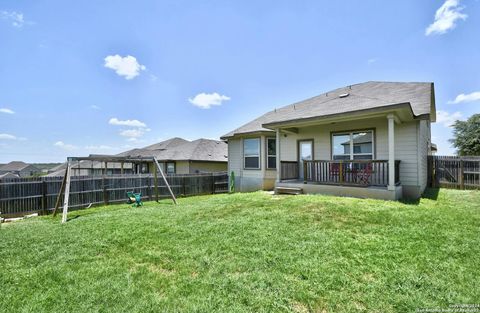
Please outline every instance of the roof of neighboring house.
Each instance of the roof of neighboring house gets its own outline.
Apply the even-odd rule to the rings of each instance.
[[[226,143],[222,141],[201,138],[193,141],[189,141],[181,138],[173,138],[162,142],[142,148],[130,150],[119,154],[117,156],[148,157],[152,156],[157,158],[157,160],[179,160],[204,161],[227,162],[228,147]]]
[[[372,142],[372,133],[370,132],[367,132],[363,133],[354,133],[353,144],[357,144],[368,143]],[[344,145],[349,145],[350,143],[350,138],[349,140],[343,143],[340,144]]]
[[[272,130],[264,127],[269,124],[301,120],[318,117],[332,116],[342,114],[359,111],[382,108],[387,108],[391,106],[405,104],[410,106],[412,113],[414,117],[429,116],[432,121],[435,121],[435,107],[433,83],[429,82],[386,82],[368,81],[370,82],[361,83],[336,89],[308,99],[271,111],[248,123],[224,135],[220,138],[225,139],[236,135],[260,132],[265,131],[267,132]]]
[[[64,170],[66,168],[67,164],[66,162],[64,163],[62,163],[56,166],[49,169],[48,172],[49,173],[51,173],[56,172],[60,170]]]
[[[21,176],[19,176],[16,174],[15,174],[8,172],[9,173],[0,174],[0,179],[11,178],[18,178]]]
[[[20,171],[30,166],[36,169],[36,167],[30,164],[20,161],[13,161],[0,167],[0,171]]]
[[[227,162],[228,158],[228,147],[226,143],[222,141],[201,138],[193,141],[189,141],[178,137],[176,137],[151,145],[141,148],[129,150],[118,154],[115,156],[132,157],[155,157],[160,161],[168,161],[166,160],[179,161],[187,160],[196,161],[219,162]],[[80,161],[80,169],[96,168],[95,169],[103,168],[104,163],[97,161]],[[63,176],[65,172],[66,162],[56,167],[54,171],[45,176]],[[119,162],[108,162],[107,167],[109,169],[122,167]],[[72,168],[78,168],[78,162],[72,162]],[[130,168],[126,164],[124,168]]]
[[[189,141],[179,137],[175,137],[170,139],[154,144],[145,147],[142,149],[155,150],[166,149],[171,148],[187,143],[189,143]]]

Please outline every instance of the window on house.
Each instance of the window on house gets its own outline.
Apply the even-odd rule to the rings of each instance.
[[[259,169],[260,167],[260,139],[258,138],[251,138],[247,139],[244,139],[243,143],[244,161],[244,168],[249,169]]]
[[[267,138],[267,168],[270,169],[275,169],[276,167],[276,139],[274,138]]]
[[[166,173],[169,174],[175,174],[175,163],[173,162],[167,162],[166,165]]]
[[[332,134],[332,158],[335,160],[357,160],[364,159],[366,160],[373,159],[374,144],[373,137],[373,130],[369,130],[365,131],[361,131],[344,133],[336,133]]]

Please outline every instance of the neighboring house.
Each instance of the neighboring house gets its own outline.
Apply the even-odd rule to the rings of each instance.
[[[235,172],[235,186],[238,191],[270,190],[276,187],[278,191],[291,189],[308,193],[318,193],[387,199],[398,199],[403,196],[413,198],[421,197],[427,183],[427,155],[431,153],[430,125],[436,118],[434,87],[432,83],[374,82],[366,82],[333,90],[315,97],[271,111],[223,136],[228,142],[229,173]]]
[[[207,139],[198,139],[193,141],[189,141],[181,138],[176,137],[165,141],[139,149],[134,149],[120,154],[117,156],[144,157],[156,157],[163,171],[168,174],[188,174],[201,173],[222,172],[227,171],[227,158],[228,148],[226,142]],[[153,165],[151,163],[141,169],[142,172],[153,172]]]
[[[42,172],[41,171],[41,170],[34,166],[23,162],[21,161],[13,161],[0,167],[0,174],[3,174],[10,173],[18,175],[20,177],[29,177]]]
[[[122,157],[156,157],[163,171],[168,174],[187,174],[200,173],[223,172],[227,171],[227,144],[221,141],[206,139],[201,139],[190,141],[180,138],[175,137],[143,148],[129,150],[116,155]],[[72,174],[77,176],[101,175],[104,173],[108,175],[126,173],[124,174],[141,173],[153,173],[155,165],[151,162],[146,162],[133,165],[127,162],[123,164],[116,162],[81,161],[72,163]],[[66,163],[56,168],[56,170],[46,176],[63,176],[65,172]]]

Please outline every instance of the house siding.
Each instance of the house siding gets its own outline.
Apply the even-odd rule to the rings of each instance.
[[[375,159],[388,160],[388,120],[384,117],[369,119],[299,128],[298,133],[282,133],[280,140],[281,161],[297,161],[297,146],[299,140],[313,139],[314,145],[314,160],[328,160],[332,159],[331,150],[331,133],[336,132],[374,129],[374,149]],[[427,121],[422,120],[395,124],[395,159],[400,160],[400,178],[403,189],[404,197],[418,198],[425,188],[427,179],[427,163],[428,143],[430,135],[429,125]],[[262,136],[261,163],[263,167],[259,170],[243,170],[243,143],[242,138],[229,139],[229,172],[234,171],[236,176],[236,185],[240,191],[247,191],[273,188],[277,170],[265,170],[265,137]]]
[[[191,161],[190,164],[190,170],[189,168],[190,173],[206,173],[219,172],[223,172],[227,171],[227,162],[207,162]]]
[[[419,137],[418,152],[419,150],[418,156],[419,178],[420,188],[419,193],[422,194],[427,186],[428,174],[428,157],[430,144],[431,133],[430,122],[426,120],[419,121]]]
[[[232,138],[228,140],[228,170],[229,174],[233,171],[235,174],[235,190],[244,192],[260,190],[270,190],[274,188],[276,174],[276,170],[266,170],[265,160],[266,156],[266,138],[271,136],[266,136],[260,135],[256,136],[252,135],[247,137],[237,138]],[[260,169],[244,169],[243,160],[243,138],[260,138]]]

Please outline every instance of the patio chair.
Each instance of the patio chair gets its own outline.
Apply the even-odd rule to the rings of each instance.
[[[364,168],[358,169],[357,174],[357,178],[359,183],[365,186],[371,185],[370,184],[370,180],[372,173],[372,165],[371,163],[367,163]]]
[[[128,200],[127,199],[127,204],[132,204],[132,207],[136,207],[143,206],[143,202],[141,200],[142,193],[135,193],[132,191],[128,191],[130,192],[126,192]]]

